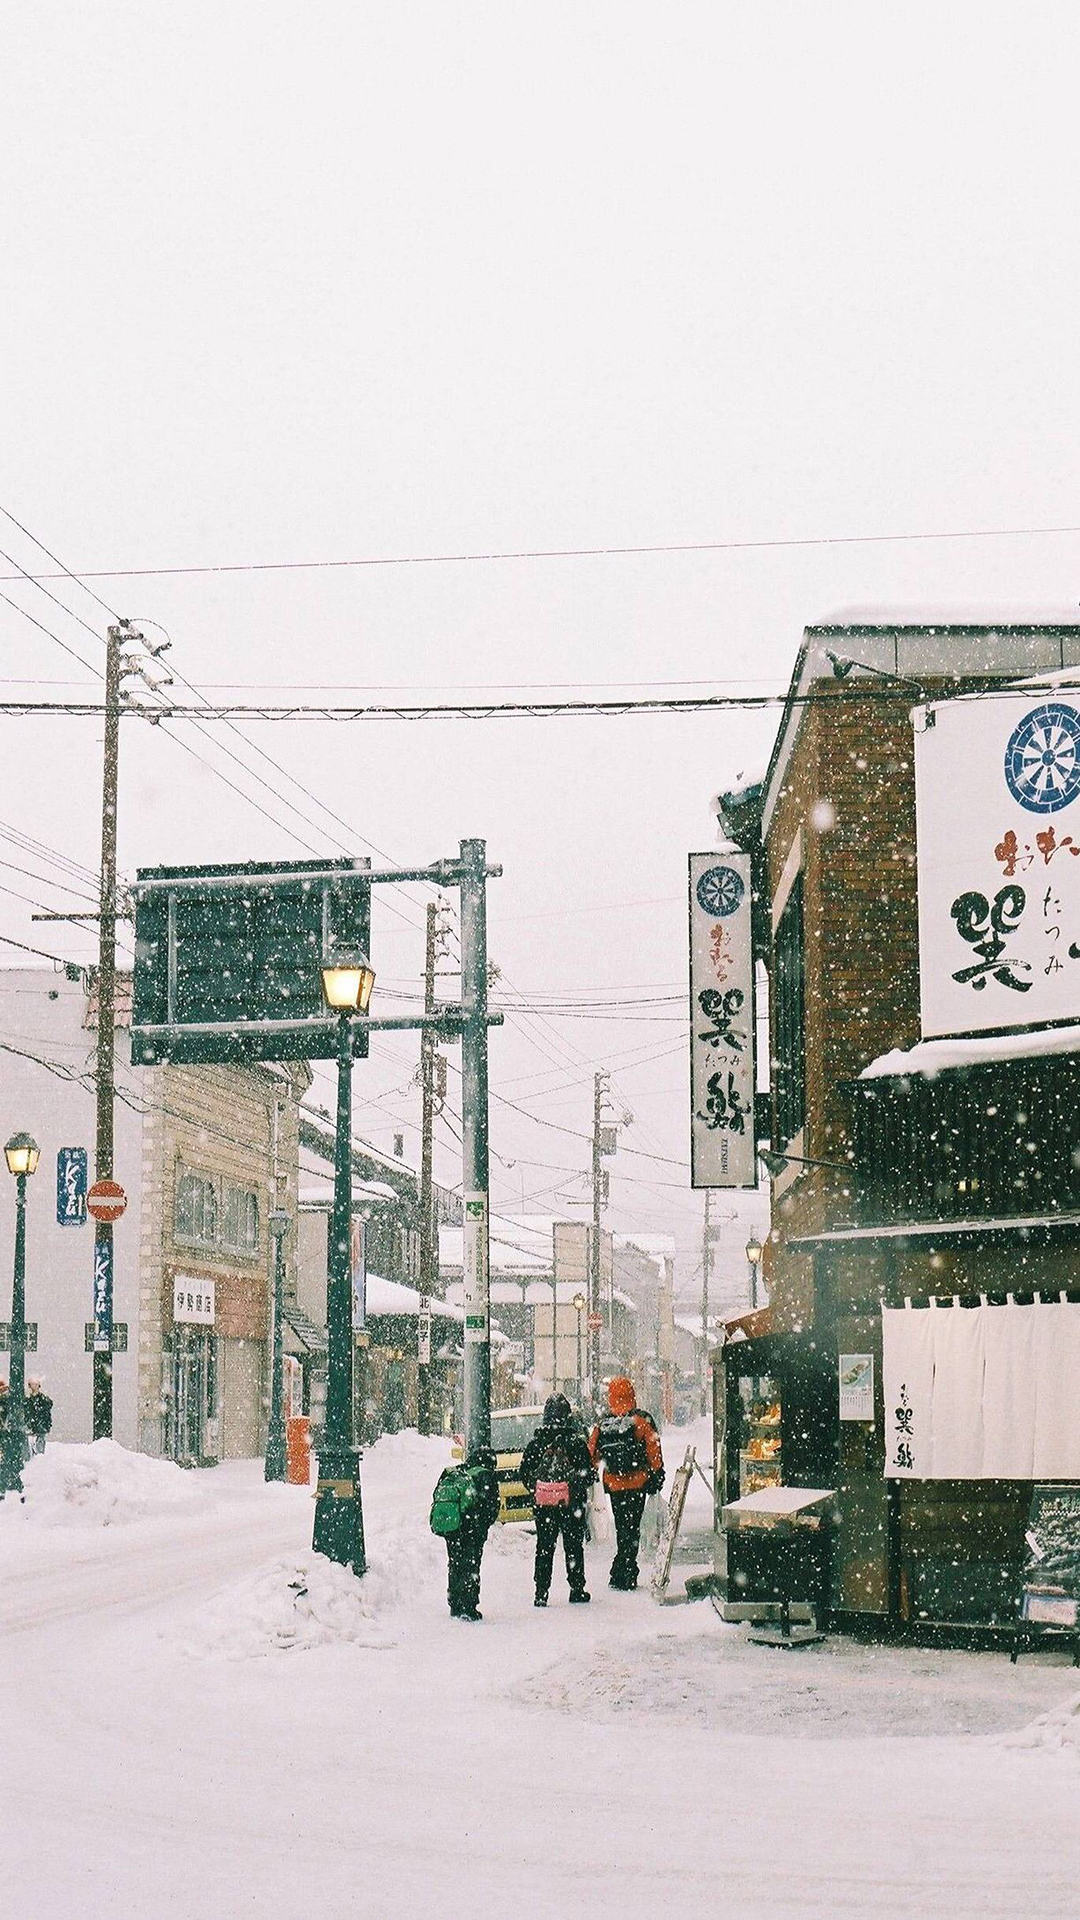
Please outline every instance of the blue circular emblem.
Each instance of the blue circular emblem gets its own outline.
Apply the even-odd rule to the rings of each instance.
[[[1080,792],[1080,715],[1074,707],[1050,700],[1030,711],[1014,729],[1005,751],[1004,772],[1009,791],[1024,809],[1039,814],[1055,813],[1069,804]]]
[[[718,865],[708,869],[700,875],[696,887],[696,895],[699,906],[709,915],[718,918],[724,918],[736,911],[742,900],[745,891],[743,879],[733,867]]]

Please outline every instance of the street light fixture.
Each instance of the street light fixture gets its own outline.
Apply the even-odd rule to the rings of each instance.
[[[579,1291],[573,1296],[572,1305],[577,1314],[576,1335],[576,1362],[578,1407],[581,1407],[583,1392],[583,1318],[587,1305],[586,1295]]]
[[[352,1024],[355,1013],[367,1013],[375,977],[367,956],[355,950],[337,949],[325,959],[321,970],[324,998],[338,1018],[338,1069],[334,1189],[327,1286],[327,1385],[325,1423],[320,1451],[313,1537],[314,1550],[361,1575],[366,1566],[358,1449],[354,1439],[351,1241],[352,1166]]]
[[[8,1405],[0,1453],[0,1494],[22,1491],[22,1469],[26,1455],[25,1384],[26,1321],[25,1312],[25,1225],[26,1181],[36,1170],[40,1156],[38,1145],[28,1133],[16,1133],[6,1143],[4,1151],[8,1170],[16,1178],[16,1211]]]
[[[750,1291],[750,1305],[752,1311],[757,1308],[758,1273],[763,1253],[763,1246],[752,1232],[745,1249],[749,1269]]]
[[[290,1222],[288,1212],[275,1210],[269,1215],[268,1226],[274,1248],[273,1320],[272,1332],[270,1401],[265,1458],[264,1476],[267,1481],[283,1481],[286,1477],[286,1447],[283,1405],[283,1303],[284,1281],[284,1242]]]

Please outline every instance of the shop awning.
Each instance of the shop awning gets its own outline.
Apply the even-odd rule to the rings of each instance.
[[[766,1305],[723,1323],[726,1343],[735,1340],[754,1339],[769,1335],[774,1331],[770,1306]]]
[[[285,1326],[293,1333],[305,1352],[316,1357],[325,1357],[327,1350],[327,1332],[300,1308],[287,1303],[283,1307],[282,1317]]]
[[[989,1237],[1002,1238],[1018,1237],[1031,1241],[1059,1238],[1074,1239],[1080,1235],[1080,1213],[1047,1213],[1034,1216],[971,1218],[936,1221],[904,1221],[878,1225],[840,1227],[819,1233],[792,1237],[787,1244],[795,1251],[810,1251],[827,1247],[840,1249],[860,1245],[911,1243],[931,1247],[939,1243],[961,1244]]]

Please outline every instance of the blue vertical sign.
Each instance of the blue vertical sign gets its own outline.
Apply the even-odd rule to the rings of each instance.
[[[58,1224],[65,1227],[80,1227],[87,1221],[88,1151],[80,1146],[59,1149],[57,1156],[57,1168],[56,1211]]]
[[[96,1239],[94,1249],[93,1290],[94,1322],[93,1352],[111,1352],[113,1327],[113,1246],[111,1236],[107,1239]]]

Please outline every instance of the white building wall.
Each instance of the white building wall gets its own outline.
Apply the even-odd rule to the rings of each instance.
[[[30,1131],[41,1149],[40,1167],[27,1184],[27,1318],[39,1326],[38,1352],[27,1356],[27,1376],[41,1378],[54,1403],[54,1438],[84,1441],[91,1437],[91,1356],[85,1352],[84,1328],[92,1313],[93,1222],[72,1229],[57,1225],[56,1168],[59,1148],[81,1146],[87,1149],[92,1183],[95,1124],[93,1077],[96,1034],[85,1026],[86,999],[82,983],[48,967],[0,970],[0,1146],[14,1131]],[[128,1193],[128,1210],[114,1229],[114,1319],[129,1325],[129,1351],[114,1356],[114,1435],[124,1446],[136,1445],[136,1389],[139,1343],[139,1268],[142,1167],[142,1117],[133,1107],[118,1099],[115,1114],[115,1175]],[[0,1162],[0,1319],[10,1319],[15,1183]],[[130,1083],[128,1035],[121,1031],[117,1044],[117,1075]],[[0,1355],[0,1374],[7,1378],[8,1355]]]

